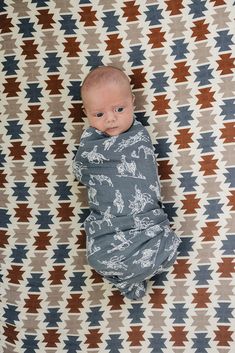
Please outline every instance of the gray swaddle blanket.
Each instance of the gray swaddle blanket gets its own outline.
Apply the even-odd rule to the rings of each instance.
[[[144,295],[146,287],[145,280],[171,266],[175,260],[178,246],[180,241],[170,227],[168,219],[161,206],[159,182],[155,157],[150,137],[147,131],[140,122],[134,120],[132,127],[127,131],[117,136],[112,137],[108,136],[94,128],[90,127],[83,133],[73,165],[74,174],[81,183],[87,186],[90,212],[84,223],[85,230],[87,235],[87,256],[89,264],[98,272],[115,285],[126,296],[133,299],[138,299]]]

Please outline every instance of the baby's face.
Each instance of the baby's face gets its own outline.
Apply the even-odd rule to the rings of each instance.
[[[134,107],[133,104],[134,99],[129,86],[125,83],[106,82],[100,87],[96,86],[90,87],[88,92],[86,92],[83,100],[84,106],[84,110],[87,116],[90,125],[100,131],[110,136],[116,136],[128,130],[132,124],[133,120]]]

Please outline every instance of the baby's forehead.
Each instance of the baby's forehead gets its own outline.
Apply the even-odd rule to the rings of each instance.
[[[99,67],[91,71],[85,78],[81,87],[81,97],[84,104],[84,99],[86,100],[89,93],[95,89],[97,90],[98,89],[102,86],[111,85],[120,86],[122,90],[123,89],[127,89],[131,92],[131,88],[129,79],[124,72],[120,69],[106,66],[107,67]]]
[[[121,70],[117,68],[111,67],[105,66],[107,67],[99,67],[91,71],[85,78],[82,85],[82,89],[92,87],[92,85],[107,82],[105,81],[120,83],[125,82],[129,85],[129,80],[125,73]]]
[[[87,88],[91,87],[95,84],[99,84],[108,82],[113,83],[120,84],[124,83],[124,82],[129,84],[128,78],[119,70],[98,70],[98,69],[88,75],[87,77],[84,81],[83,85],[84,87],[87,86]]]

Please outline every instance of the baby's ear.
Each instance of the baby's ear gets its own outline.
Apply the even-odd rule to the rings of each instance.
[[[87,115],[86,110],[84,106],[82,104],[82,110],[87,117]]]

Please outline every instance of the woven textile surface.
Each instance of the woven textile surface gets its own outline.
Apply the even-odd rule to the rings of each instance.
[[[0,4],[1,119],[0,124],[1,153],[0,158],[0,297],[0,353],[73,353],[77,352],[124,353],[222,353],[235,352],[234,285],[235,188],[234,43],[234,6],[231,0],[155,0],[144,1],[34,0],[28,1],[2,0]],[[87,123],[83,113],[80,97],[80,84],[91,68],[101,64],[110,64],[122,68],[130,78],[135,96],[135,110],[137,119],[145,125],[151,136],[158,162],[164,206],[173,227],[182,240],[177,261],[169,271],[149,280],[147,295],[140,301],[129,301],[87,265],[83,223],[89,212],[85,188],[75,180],[72,170],[72,162],[84,127]]]

